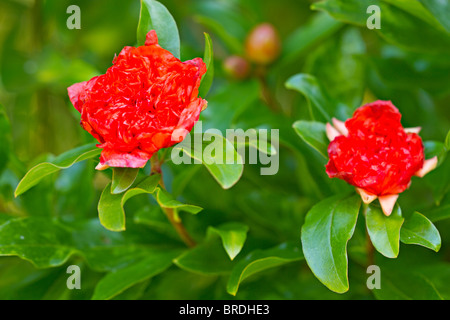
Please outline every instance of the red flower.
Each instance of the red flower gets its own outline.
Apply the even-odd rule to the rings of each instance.
[[[342,179],[356,187],[365,202],[369,203],[379,198],[385,215],[390,215],[397,199],[399,194],[406,190],[410,186],[411,178],[415,175],[422,176],[433,169],[437,163],[437,157],[425,162],[424,149],[422,140],[418,134],[421,128],[404,129],[401,124],[401,115],[396,107],[389,101],[377,101],[359,108],[352,117],[344,123],[333,118],[334,127],[327,123],[327,132],[331,142],[328,149],[330,160],[326,167],[326,171],[329,177]]]
[[[197,96],[202,76],[206,73],[206,66],[200,57],[183,63],[168,51],[159,46],[156,33],[153,29],[147,35],[145,46],[137,47],[125,47],[113,62],[113,66],[109,68],[105,74],[94,78],[86,82],[76,84],[68,88],[70,99],[75,107],[81,114],[81,125],[101,143],[97,146],[103,149],[97,169],[104,169],[108,167],[129,167],[136,168],[143,167],[155,152],[162,148],[166,148],[182,141],[198,120],[201,111],[206,108],[207,102]]]

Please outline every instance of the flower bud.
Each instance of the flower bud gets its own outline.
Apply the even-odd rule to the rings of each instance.
[[[255,63],[263,65],[267,65],[275,61],[279,55],[281,50],[281,45],[278,33],[272,25],[268,23],[264,23],[257,26],[251,31],[247,38],[245,47],[247,56],[249,60]]]
[[[234,55],[229,57],[224,61],[223,66],[224,70],[226,74],[235,79],[242,80],[248,77],[250,73],[250,64],[247,60],[242,57]]]
[[[382,209],[386,216],[391,215],[400,194],[410,187],[412,176],[422,177],[436,167],[438,159],[434,158],[425,160],[423,141],[419,135],[420,128],[414,128],[404,129],[401,123],[401,115],[398,109],[389,101],[376,101],[358,108],[354,113],[353,117],[344,122],[335,119],[326,125],[326,132],[331,141],[328,150],[330,159],[326,167],[326,171],[330,178],[339,178],[356,187],[363,201],[367,204],[378,198]]]
[[[88,81],[75,84],[68,88],[69,97],[74,106],[81,113],[81,126],[100,142],[98,147],[102,149],[98,171],[111,167],[143,168],[150,158],[161,149],[170,147],[182,141],[198,120],[201,112],[206,108],[208,102],[197,96],[202,77],[207,71],[206,65],[201,58],[182,62],[166,50],[159,46],[156,31],[152,30],[147,34],[145,45],[137,48],[126,46],[113,61],[113,66],[108,69],[105,74],[95,77]]]

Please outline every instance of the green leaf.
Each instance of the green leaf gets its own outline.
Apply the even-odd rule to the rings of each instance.
[[[210,135],[213,136],[215,141],[223,140],[224,147],[222,150],[224,156],[228,159],[233,159],[231,164],[224,163],[223,158],[220,157],[219,154],[203,154],[203,164],[220,185],[225,189],[229,189],[235,185],[239,181],[242,176],[244,168],[243,164],[243,160],[241,156],[237,153],[233,146],[228,140],[223,137],[219,135]],[[212,144],[208,144],[204,150],[210,145]]]
[[[199,90],[199,97],[205,98],[209,92],[213,82],[214,76],[214,62],[213,44],[210,35],[204,32],[205,40],[205,49],[204,56],[203,60],[206,65],[207,70],[206,74],[204,74],[202,78],[201,83]]]
[[[268,250],[257,250],[251,253],[244,259],[234,266],[230,275],[227,286],[227,292],[234,296],[237,294],[240,284],[246,279],[253,275],[268,269],[273,268],[290,263],[302,260],[304,258],[301,249],[297,246],[288,243],[284,243],[276,247]]]
[[[113,168],[113,173],[111,189],[111,194],[119,194],[129,189],[135,181],[139,172],[139,168]]]
[[[298,135],[309,145],[319,152],[322,155],[326,158],[328,158],[328,153],[327,148],[328,150],[329,141],[326,134],[326,125],[320,122],[306,121],[298,121],[294,123],[293,127]]]
[[[251,148],[257,151],[266,155],[275,156],[278,152],[276,148],[269,143],[271,142],[265,141],[266,139],[261,137],[257,133],[254,135],[248,134],[246,137],[245,132],[242,135],[238,134],[232,139],[230,137],[229,140],[233,142],[238,153],[242,155],[246,152],[247,148]]]
[[[441,238],[439,232],[432,222],[423,215],[415,211],[410,218],[406,220],[401,230],[400,237],[401,242],[408,244],[414,244],[426,247],[437,252],[440,250],[441,244]]]
[[[348,276],[347,244],[353,235],[355,228],[359,211],[361,204],[361,200],[356,196],[348,197],[336,196],[322,201],[313,207],[308,213],[302,231],[301,237],[304,255],[308,264],[312,271],[319,280],[331,290],[341,294],[349,290]]]
[[[193,134],[193,141],[194,145],[192,145],[190,139],[186,139],[181,143],[174,147],[172,155],[177,152],[179,153],[183,152],[188,156],[198,162],[203,164],[214,178],[224,189],[228,189],[234,186],[240,179],[243,173],[244,166],[242,157],[238,154],[233,145],[233,144],[221,135],[212,133],[205,133],[203,134]],[[199,141],[201,141],[201,147],[199,142]]]
[[[379,206],[370,205],[367,209],[366,216],[366,224],[368,233],[373,244],[377,251],[388,258],[396,258],[399,253],[400,230],[404,221],[399,205],[397,203],[390,217],[386,217]]]
[[[44,218],[19,218],[10,220],[0,226],[0,256],[17,256],[32,263],[38,268],[46,268],[59,266],[65,263],[76,250],[73,245],[71,232],[58,223]]]
[[[446,30],[448,32],[450,32],[450,4],[448,1],[432,0],[419,0],[422,5],[430,11],[434,16]]]
[[[344,114],[345,115],[349,113],[345,110],[349,108],[331,98],[314,76],[307,74],[298,74],[288,79],[285,85],[288,89],[295,90],[303,94],[306,98],[308,102],[312,120],[317,120],[323,122],[331,122],[331,118],[335,116]]]
[[[112,193],[111,184],[110,182],[103,191],[98,204],[98,208],[99,218],[102,225],[107,229],[111,231],[117,231],[117,232],[126,230],[125,224],[126,222],[125,213],[123,207],[125,203],[121,201],[125,198],[123,197]]]
[[[169,208],[174,210],[177,217],[178,211],[182,210],[196,215],[202,208],[195,206],[184,204],[171,198],[170,194],[158,187],[160,178],[160,175],[152,175],[137,184],[134,188],[128,189],[125,193],[119,194],[111,194],[111,183],[104,190],[101,196],[98,206],[99,217],[101,223],[106,229],[119,232],[125,230],[125,217],[124,204],[131,198],[143,194],[152,194],[162,208]]]
[[[156,200],[161,208],[166,208],[174,210],[175,217],[178,218],[178,212],[183,211],[194,215],[198,213],[203,210],[202,208],[194,205],[188,205],[176,200],[165,190],[158,187],[153,195]]]
[[[229,51],[235,54],[240,54],[243,50],[243,46],[240,41],[228,32],[223,25],[222,25],[215,20],[211,18],[205,16],[195,15],[194,20],[200,24],[208,28],[215,34],[220,38],[227,47]]]
[[[377,299],[382,300],[443,300],[442,296],[433,283],[431,282],[429,278],[419,272],[407,270],[395,271],[387,267],[382,268],[381,281],[381,288],[373,290],[373,292]]]
[[[432,26],[429,13],[425,8],[412,4],[416,1],[395,1],[395,5],[393,5],[394,1],[376,0],[326,0],[312,4],[312,9],[322,10],[327,12],[338,20],[345,22],[354,24],[365,27],[370,14],[366,13],[368,7],[372,5],[376,5],[380,7],[381,15],[381,29],[375,31],[387,41],[394,44],[413,50],[423,52],[450,52],[450,39],[445,31],[436,28],[434,23]],[[423,17],[427,17],[424,21]]]
[[[213,232],[220,236],[224,248],[231,260],[233,260],[239,254],[243,247],[246,240],[249,227],[241,223],[235,222],[231,222],[215,227],[210,227],[211,232]]]
[[[160,175],[155,175],[145,179],[134,188],[130,189],[123,194],[113,194],[111,188],[111,184],[107,185],[102,194],[98,206],[99,217],[102,225],[107,229],[113,231],[125,231],[125,217],[124,206],[127,200],[135,196],[146,193],[149,194],[154,193],[159,183]]]
[[[150,30],[155,30],[158,37],[158,42],[161,47],[171,52],[176,57],[180,60],[180,39],[178,29],[175,20],[165,6],[159,2],[154,0],[141,0],[141,6],[140,17],[137,32],[137,37],[138,45],[142,47],[145,43],[147,34]]]
[[[101,149],[97,148],[94,144],[89,144],[69,151],[55,158],[54,161],[42,163],[32,168],[19,183],[15,191],[15,196],[17,197],[30,189],[41,181],[45,177],[60,170],[69,168],[76,163],[98,156],[101,152]]]
[[[109,273],[98,282],[93,295],[92,300],[106,300],[111,299],[124,291],[134,285],[147,280],[163,272],[172,265],[172,260],[181,252],[178,250],[153,250],[148,252],[148,256],[141,260],[124,268],[119,269]]]
[[[221,275],[229,273],[232,267],[232,263],[223,248],[222,242],[216,234],[209,232],[205,240],[194,248],[187,251],[174,260],[174,264],[184,270],[198,274],[205,275]]]

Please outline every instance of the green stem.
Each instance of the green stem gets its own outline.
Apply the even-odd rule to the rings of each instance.
[[[277,113],[280,109],[277,103],[275,98],[272,95],[267,79],[267,72],[266,68],[261,66],[256,70],[255,74],[261,85],[261,91],[262,97],[265,102],[270,109],[274,112]]]

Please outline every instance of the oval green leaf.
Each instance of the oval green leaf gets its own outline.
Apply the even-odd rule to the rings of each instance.
[[[268,250],[258,250],[251,253],[243,260],[234,266],[230,275],[227,286],[227,292],[235,297],[237,293],[240,285],[244,280],[253,275],[268,269],[280,266],[286,264],[302,260],[304,258],[301,249],[297,246],[288,243],[284,243],[276,247]]]
[[[427,218],[423,215],[415,211],[405,222],[401,229],[400,238],[401,242],[408,244],[414,244],[426,247],[437,252],[441,249],[441,238],[439,232],[432,222]]]
[[[324,91],[314,76],[307,74],[299,74],[294,76],[287,80],[285,86],[289,89],[297,91],[303,94],[307,100],[310,108],[311,117],[314,121],[317,118],[325,122],[331,122],[331,116],[335,113],[328,110],[332,110],[336,108],[335,104],[331,100]],[[318,114],[313,110],[317,110],[319,112]]]
[[[122,194],[113,194],[111,191],[111,183],[107,185],[102,194],[98,206],[99,218],[102,225],[107,229],[111,231],[125,231],[125,217],[124,206],[127,200],[135,196],[146,193],[149,194],[155,192],[159,182],[160,177],[158,174],[147,178],[140,183],[134,188]]]
[[[19,218],[12,219],[4,223],[0,226],[0,256],[17,256],[25,260],[29,261],[38,268],[47,268],[60,266],[66,262],[73,253],[77,252],[73,242],[71,232],[58,223],[44,218]]]
[[[228,189],[234,186],[240,179],[243,173],[244,167],[242,158],[237,152],[232,143],[219,134],[206,133],[204,134],[194,134],[187,137],[193,136],[193,143],[191,144],[190,138],[186,138],[184,141],[173,148],[172,155],[183,152],[189,157],[196,161],[193,163],[202,163],[207,169],[213,177],[224,189]],[[201,140],[203,144],[196,143]]]
[[[101,149],[97,148],[94,144],[89,144],[69,151],[57,157],[54,161],[42,163],[32,168],[19,183],[15,191],[15,196],[17,197],[36,185],[45,177],[60,170],[68,168],[79,162],[98,156],[101,153]]]
[[[326,125],[320,122],[304,121],[298,121],[294,123],[293,127],[297,134],[309,145],[316,150],[322,155],[326,158],[328,158],[328,150],[329,141],[326,134]]]
[[[223,249],[221,241],[217,235],[209,232],[204,242],[198,245],[194,248],[187,251],[180,256],[174,259],[174,264],[184,270],[197,274],[210,276],[213,275],[221,275],[229,273],[232,267],[232,263]]]
[[[347,115],[351,113],[350,108],[330,97],[319,82],[316,77],[308,74],[297,74],[287,80],[285,85],[287,89],[295,90],[303,94],[307,100],[310,111],[311,119],[323,122],[331,122],[331,118],[337,116]]]
[[[145,43],[147,34],[150,30],[155,30],[158,37],[158,42],[161,47],[171,52],[176,57],[180,60],[180,38],[177,25],[174,19],[166,7],[159,2],[154,0],[141,0],[141,6],[140,17],[137,32],[137,37],[138,45],[142,47]]]
[[[202,78],[201,83],[199,90],[199,96],[203,98],[207,96],[209,92],[213,82],[214,76],[213,44],[210,35],[204,32],[205,40],[205,49],[204,56],[203,60],[206,65],[207,70],[206,74],[204,74]]]
[[[317,204],[307,214],[301,237],[304,255],[307,262],[312,271],[319,280],[331,290],[341,294],[349,290],[348,274],[347,244],[353,235],[355,228],[361,203],[360,198],[356,196],[348,197],[336,196],[322,201]]]
[[[241,251],[247,238],[247,235],[249,228],[247,225],[241,223],[235,222],[231,222],[215,227],[210,227],[211,232],[213,232],[220,236],[224,248],[231,260],[233,260]]]
[[[129,189],[135,181],[139,172],[139,168],[113,168],[113,173],[111,189],[111,194],[119,194]]]

